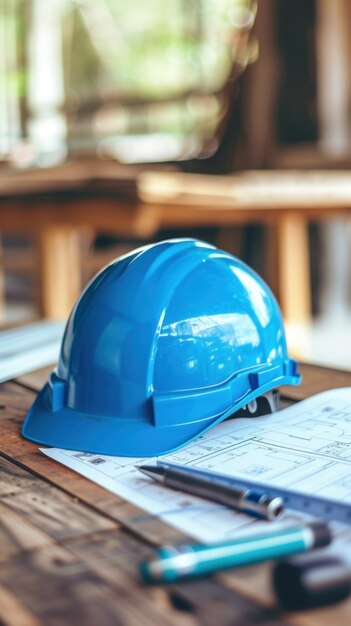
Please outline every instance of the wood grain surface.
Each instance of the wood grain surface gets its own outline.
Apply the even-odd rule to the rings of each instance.
[[[270,565],[250,567],[221,574],[211,578],[167,586],[146,587],[139,582],[138,565],[141,559],[150,555],[153,546],[184,541],[184,535],[157,519],[39,453],[36,445],[22,439],[19,433],[22,421],[38,390],[46,380],[48,373],[46,369],[0,385],[0,626],[59,626],[64,625],[107,626],[112,625],[125,626],[192,626],[199,625],[248,626],[252,624],[306,626],[348,626],[351,622],[351,601],[330,608],[286,615],[278,610],[270,586]],[[306,365],[302,367],[305,380],[299,390],[284,389],[284,404],[289,403],[327,388],[351,385],[351,373],[342,372]]]

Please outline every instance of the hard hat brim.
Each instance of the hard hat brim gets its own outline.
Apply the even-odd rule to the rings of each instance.
[[[176,426],[160,428],[147,421],[138,420],[137,429],[134,420],[126,420],[113,417],[104,417],[84,414],[69,408],[63,408],[52,412],[47,403],[48,391],[47,384],[39,394],[28,413],[22,427],[22,435],[27,439],[41,445],[106,455],[136,457],[155,456],[175,450],[200,434],[214,423],[215,417],[211,421],[190,423],[180,428]]]
[[[130,419],[126,420],[114,417],[88,415],[66,407],[53,411],[50,406],[50,392],[48,383],[38,395],[26,417],[22,429],[22,435],[27,439],[41,445],[104,455],[135,457],[147,457],[167,454],[183,446],[216,424],[221,422],[257,396],[257,390],[241,399],[229,410],[219,415],[215,415],[209,419],[183,424],[181,428],[176,425],[165,427],[158,427],[149,421],[138,421],[136,429],[135,420]],[[260,394],[279,385],[297,385],[300,381],[300,377],[287,375],[280,378],[274,385],[271,381],[260,388]]]

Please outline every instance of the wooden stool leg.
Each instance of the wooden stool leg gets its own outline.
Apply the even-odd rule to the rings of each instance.
[[[278,229],[278,267],[279,299],[285,321],[294,324],[304,324],[311,321],[311,297],[308,225],[307,220],[296,214],[287,214],[279,218]]]
[[[65,226],[48,226],[39,233],[39,266],[40,288],[40,312],[43,317],[51,319],[66,319],[81,291],[81,278],[80,261],[79,238],[77,229]]]

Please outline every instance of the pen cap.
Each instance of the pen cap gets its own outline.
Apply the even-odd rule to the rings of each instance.
[[[307,554],[294,557],[278,562],[273,571],[273,585],[280,604],[285,608],[291,610],[299,610],[331,604],[344,600],[351,593],[351,570],[343,560],[337,557],[326,555]]]

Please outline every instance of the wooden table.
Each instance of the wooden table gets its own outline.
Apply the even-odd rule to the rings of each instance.
[[[270,566],[266,564],[225,573],[207,579],[168,586],[145,587],[139,581],[137,570],[140,559],[151,554],[151,547],[167,542],[178,542],[184,539],[178,531],[147,515],[132,505],[39,453],[36,445],[22,439],[19,432],[25,414],[37,391],[47,378],[48,370],[43,370],[0,385],[0,622],[2,626],[125,626],[247,626],[251,625],[280,626],[349,626],[351,622],[351,599],[333,607],[293,614],[279,612],[270,589]],[[300,388],[283,388],[284,405],[328,388],[351,385],[351,373],[304,365],[301,369],[305,380]]]
[[[38,240],[42,311],[45,317],[66,318],[81,289],[78,235],[80,230],[87,228],[129,238],[152,240],[161,228],[182,228],[186,237],[188,228],[213,226],[225,229],[238,225],[259,224],[267,226],[268,237],[266,257],[262,262],[268,264],[271,284],[278,296],[286,322],[309,322],[311,310],[310,268],[308,230],[308,223],[351,214],[351,173],[347,171],[277,171],[243,172],[230,176],[208,176],[159,171],[149,172],[131,169],[122,169],[118,164],[99,162],[91,164],[70,163],[57,168],[18,173],[0,177],[0,232],[17,232],[36,233]]]

